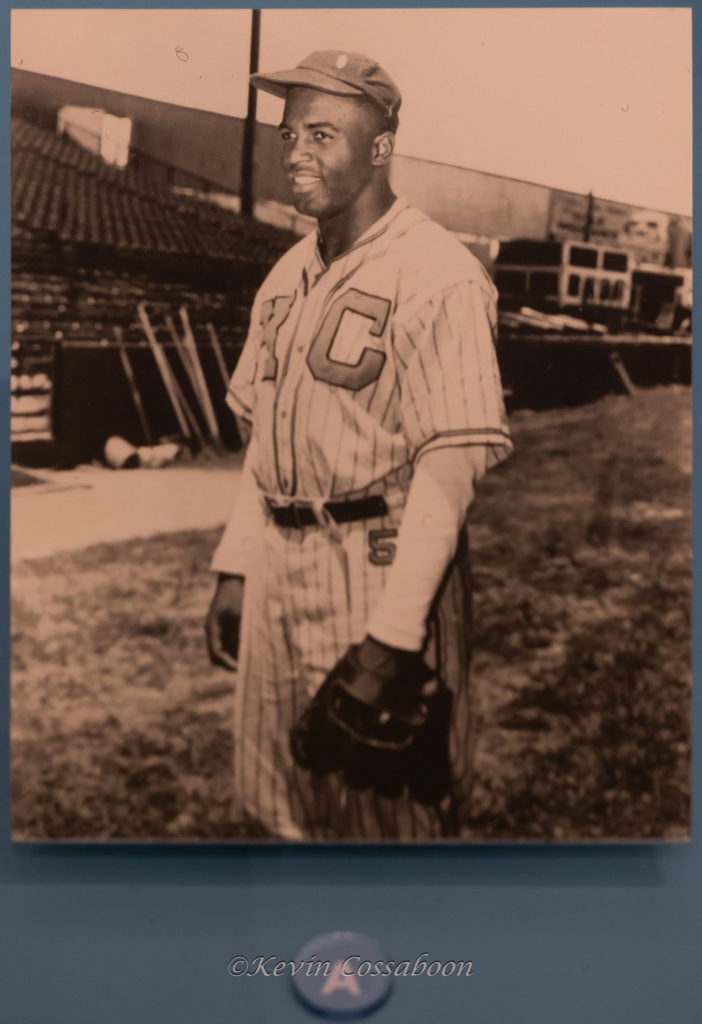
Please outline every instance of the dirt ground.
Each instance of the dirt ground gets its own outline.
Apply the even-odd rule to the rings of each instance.
[[[92,544],[123,541],[184,530],[220,527],[230,513],[235,496],[241,459],[235,455],[203,459],[202,455],[170,466],[167,470],[142,468],[118,472],[96,464],[83,465],[70,470],[45,470],[32,481],[23,470],[12,467],[13,476],[24,473],[24,483],[11,486],[11,562],[44,558],[62,551],[84,549]]]
[[[512,417],[516,455],[486,478],[470,515],[475,581],[476,642],[473,672],[483,718],[477,760],[473,810],[467,828],[476,839],[683,837],[689,832],[691,407],[689,389],[668,388],[608,398],[586,407],[536,413],[523,410]],[[235,677],[208,664],[201,627],[213,585],[207,565],[220,530],[208,529],[109,544],[16,563],[12,583],[12,807],[15,838],[226,838],[242,834],[229,819],[232,696]]]

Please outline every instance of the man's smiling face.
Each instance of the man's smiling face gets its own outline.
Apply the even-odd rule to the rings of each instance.
[[[325,93],[310,88],[297,87],[289,89],[280,130],[283,146],[282,162],[293,192],[293,202],[298,212],[324,220],[351,209],[372,180],[373,170],[374,139],[379,132],[378,122],[371,109],[353,99]]]

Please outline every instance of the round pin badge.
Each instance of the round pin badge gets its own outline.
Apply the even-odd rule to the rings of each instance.
[[[338,931],[319,936],[305,944],[296,954],[291,980],[296,995],[307,1008],[332,1019],[351,1020],[366,1016],[379,1008],[388,997],[392,986],[392,976],[389,970],[385,973],[386,961],[377,942],[368,936],[352,932]]]

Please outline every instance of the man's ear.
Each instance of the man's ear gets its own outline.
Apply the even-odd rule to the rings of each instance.
[[[392,156],[394,150],[395,134],[389,131],[386,131],[376,137],[373,141],[373,157],[372,162],[374,166],[383,166],[387,164]]]

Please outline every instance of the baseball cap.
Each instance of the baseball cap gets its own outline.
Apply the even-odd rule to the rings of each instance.
[[[382,110],[391,131],[397,131],[401,94],[393,81],[377,62],[361,54],[337,50],[324,50],[313,52],[290,70],[268,73],[258,73],[250,76],[252,86],[284,99],[289,87],[302,86],[341,96],[366,96]]]

